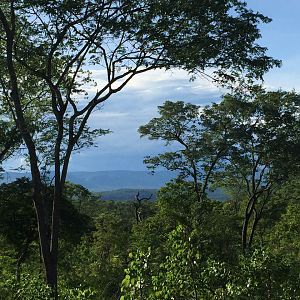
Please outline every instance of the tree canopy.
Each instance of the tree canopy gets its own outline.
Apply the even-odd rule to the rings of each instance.
[[[299,172],[299,136],[300,132],[299,121],[299,95],[293,92],[269,92],[260,89],[253,95],[225,95],[220,103],[202,108],[198,106],[184,103],[180,101],[174,102],[167,101],[164,105],[159,107],[159,117],[153,119],[147,124],[139,128],[141,135],[156,140],[160,139],[168,143],[177,143],[180,148],[176,151],[163,153],[153,157],[146,157],[145,162],[151,170],[160,167],[179,172],[179,177],[193,180],[195,190],[198,196],[198,200],[203,200],[207,188],[213,187],[213,183],[218,186],[233,187],[241,186],[248,198],[248,202],[245,209],[242,237],[244,250],[251,246],[255,230],[272,193],[284,182]]]
[[[1,101],[7,106],[28,151],[33,187],[33,200],[37,218],[41,252],[45,268],[47,283],[52,287],[56,298],[60,208],[69,164],[72,152],[82,146],[89,146],[95,136],[106,134],[107,130],[89,128],[88,119],[97,106],[125,87],[134,76],[153,69],[179,67],[185,69],[193,74],[206,74],[206,70],[211,69],[210,77],[222,83],[232,82],[241,77],[251,80],[259,78],[272,67],[280,65],[279,61],[269,57],[266,53],[267,49],[257,44],[260,35],[259,24],[269,22],[270,19],[248,8],[244,2],[236,0],[225,0],[220,2],[191,0],[147,0],[143,1],[131,0],[87,0],[83,1],[55,0],[51,1],[39,0],[13,0],[0,3],[0,25]],[[42,191],[42,185],[40,159],[46,152],[53,166],[55,175],[52,209],[48,211]],[[96,88],[92,68],[103,71],[105,80]],[[36,126],[36,116],[47,123],[52,127]],[[46,222],[48,214],[52,216],[51,226]]]

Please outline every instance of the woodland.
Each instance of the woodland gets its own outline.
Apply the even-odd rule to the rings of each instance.
[[[0,166],[16,155],[23,156],[32,178],[22,178],[0,185],[0,300],[59,299],[140,300],[169,299],[183,300],[218,299],[300,299],[300,97],[295,91],[268,91],[261,84],[264,74],[274,67],[280,67],[281,61],[267,55],[267,48],[259,45],[260,25],[271,22],[270,18],[252,10],[241,0],[210,1],[206,0],[8,0],[0,2]],[[165,151],[155,156],[145,156],[144,162],[151,172],[164,168],[179,175],[159,190],[155,200],[138,192],[128,201],[102,201],[98,196],[82,186],[66,181],[72,154],[95,145],[95,138],[110,134],[109,130],[89,127],[89,120],[95,111],[122,90],[135,77],[152,70],[182,69],[188,72],[191,80],[202,77],[227,90],[218,102],[203,106],[181,101],[166,101],[158,107],[158,115],[139,127],[139,133],[142,138],[166,143]],[[220,188],[228,197],[223,201],[210,199],[209,192]],[[102,70],[106,78],[98,85],[91,70]],[[170,152],[169,144],[176,145]]]

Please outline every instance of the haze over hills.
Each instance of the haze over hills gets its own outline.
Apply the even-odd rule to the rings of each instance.
[[[68,181],[81,185],[93,192],[96,192],[100,194],[102,200],[115,200],[120,201],[133,200],[139,190],[141,197],[148,197],[152,194],[151,202],[156,199],[158,189],[165,185],[167,182],[176,177],[176,173],[168,171],[159,171],[152,174],[146,171],[115,170],[117,171],[76,172],[69,172],[68,177]],[[5,172],[0,179],[0,183],[8,183],[22,177],[31,177],[30,173],[22,172]],[[209,197],[218,200],[226,200],[228,198],[220,188],[213,192],[208,192]],[[51,173],[49,177],[53,176]]]
[[[152,174],[147,171],[138,171],[119,170],[115,171],[108,171],[86,172],[69,172],[68,180],[74,183],[80,184],[92,191],[104,191],[122,189],[157,189],[163,186],[167,182],[176,177],[175,173],[166,171],[162,171]]]
[[[107,171],[85,172],[69,172],[67,180],[73,183],[79,184],[94,192],[109,191],[123,189],[158,189],[163,186],[167,182],[176,177],[176,173],[167,171],[159,171],[152,174],[147,171],[137,171],[119,170],[114,171]],[[6,172],[2,174],[2,179],[0,179],[0,183],[6,183],[14,181],[16,178],[25,177],[31,177],[30,173],[12,172]]]

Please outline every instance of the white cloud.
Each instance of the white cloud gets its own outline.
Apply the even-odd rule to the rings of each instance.
[[[109,129],[113,131],[113,133],[99,139],[99,147],[94,149],[85,150],[80,153],[75,155],[71,165],[71,170],[87,170],[91,169],[96,170],[111,169],[145,169],[142,163],[144,155],[153,155],[163,151],[163,143],[140,138],[137,130],[139,126],[146,124],[149,120],[157,115],[157,106],[162,105],[165,100],[181,100],[194,103],[201,105],[205,105],[214,101],[218,101],[223,91],[208,81],[203,79],[198,79],[192,82],[188,73],[184,71],[180,70],[165,71],[161,70],[155,70],[137,76],[120,92],[114,95],[104,103],[103,107],[92,114],[89,123],[93,127]],[[104,74],[102,71],[95,70],[95,77],[97,81],[102,82]]]

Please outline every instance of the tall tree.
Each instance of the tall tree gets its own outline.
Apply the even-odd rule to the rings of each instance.
[[[257,225],[262,216],[265,207],[273,191],[280,184],[299,171],[299,161],[300,133],[299,121],[300,99],[298,94],[291,92],[266,92],[260,89],[252,97],[240,95],[233,96],[227,95],[220,104],[215,104],[205,112],[211,120],[229,120],[228,137],[231,141],[231,145],[222,160],[221,173],[221,182],[231,185],[239,181],[243,186],[248,198],[244,214],[242,234],[242,246],[244,251],[251,246]]]
[[[175,143],[178,148],[176,151],[168,151],[153,157],[146,157],[144,161],[151,170],[161,166],[169,170],[178,172],[181,179],[191,178],[193,182],[198,201],[203,200],[212,175],[219,161],[226,152],[228,147],[226,133],[226,127],[225,120],[222,128],[223,132],[221,132],[221,122],[219,125],[219,130],[216,132],[212,123],[205,113],[200,112],[202,107],[180,101],[174,102],[166,101],[163,105],[158,107],[159,117],[154,118],[147,124],[138,128],[141,135],[153,140],[161,140],[167,144]]]
[[[157,68],[181,67],[196,74],[203,73],[208,68],[214,68],[213,78],[223,81],[235,78],[238,74],[258,78],[271,67],[280,63],[266,55],[266,49],[256,44],[256,40],[261,36],[257,25],[262,22],[270,22],[268,18],[247,8],[244,2],[233,0],[214,2],[194,0],[159,0],[147,0],[143,1],[131,0],[77,0],[73,1],[63,0],[11,0],[0,3],[1,57],[2,71],[6,76],[2,88],[21,135],[28,150],[33,183],[33,198],[37,217],[41,251],[44,263],[47,283],[55,289],[57,285],[57,272],[59,221],[61,201],[71,155],[87,127],[88,120],[95,107],[121,90],[136,75]],[[50,111],[46,114],[55,125],[55,140],[50,148],[55,169],[54,194],[50,235],[47,228],[39,162],[40,153],[36,143],[40,136],[33,131],[30,119],[26,118],[26,107],[22,93],[27,80],[19,76],[22,68],[37,82],[41,82],[49,96]],[[106,75],[106,82],[91,93],[89,87],[95,84],[92,79],[92,73],[88,71],[93,65],[103,70]]]

